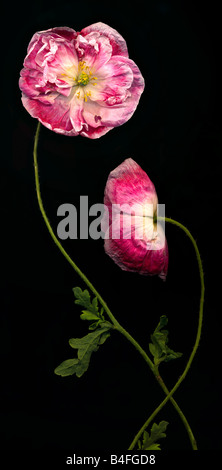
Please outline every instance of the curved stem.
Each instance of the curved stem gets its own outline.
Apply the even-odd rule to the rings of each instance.
[[[182,374],[175,385],[169,393],[166,388],[164,392],[168,393],[166,397],[162,402],[156,409],[144,424],[135,437],[130,446],[129,450],[133,449],[141,435],[150,423],[159,412],[170,398],[172,402],[172,396],[185,378],[189,370],[199,345],[201,334],[203,319],[204,291],[205,292],[203,267],[198,247],[196,242],[189,230],[182,224],[178,222],[173,219],[165,217],[159,217],[158,216],[159,220],[163,220],[179,227],[184,231],[191,241],[195,250],[197,260],[199,269],[200,280],[201,288],[199,311],[198,326],[197,331],[195,342],[190,356],[186,366]],[[193,444],[192,446],[194,450],[197,450],[196,440],[193,437]],[[188,434],[190,438],[192,444],[192,435]]]
[[[167,395],[166,397],[161,403],[154,411],[149,417],[134,438],[128,449],[129,450],[133,450],[137,442],[141,436],[143,432],[144,432],[155,417],[162,409],[168,401],[169,400],[171,401],[181,418],[183,422],[188,433],[188,434],[192,447],[193,450],[198,450],[196,440],[191,429],[187,420],[181,409],[179,407],[177,403],[172,396],[173,394],[179,386],[182,381],[185,377],[185,375],[183,378],[180,382],[178,381],[174,388],[169,392],[167,388],[163,383],[163,381],[161,385],[161,379],[159,375],[159,382],[161,386]]]
[[[40,127],[40,122],[38,124],[35,136],[33,156],[34,160],[35,180],[37,197],[40,209],[41,212],[49,232],[52,238],[59,249],[63,255],[81,278],[89,288],[94,295],[96,296],[103,307],[114,326],[114,327],[128,339],[140,353],[148,364],[152,371],[154,366],[151,360],[137,342],[119,323],[114,316],[101,296],[86,276],[78,267],[71,258],[65,250],[57,238],[53,231],[43,206],[40,189],[39,176],[37,158],[37,146],[39,137]]]
[[[180,417],[185,427],[188,434],[191,445],[193,450],[197,450],[196,440],[194,436],[191,428],[184,414],[179,406],[175,400],[172,396],[174,391],[169,392],[169,391],[160,375],[157,367],[155,366],[146,353],[141,347],[132,337],[126,330],[119,325],[118,330],[121,333],[135,346],[138,351],[146,361],[162,389],[167,396],[166,398],[153,413],[145,423],[139,431],[132,442],[128,450],[132,450],[136,444],[141,435],[145,430],[156,415],[163,407],[167,403],[168,399],[169,399]]]
[[[152,361],[136,340],[121,326],[114,316],[101,296],[83,272],[78,267],[70,257],[61,244],[54,233],[51,226],[43,206],[40,189],[39,176],[37,158],[37,149],[41,124],[39,121],[35,136],[33,154],[34,162],[35,180],[36,190],[39,207],[49,232],[55,243],[63,255],[76,272],[89,288],[94,295],[96,296],[106,312],[109,318],[112,322],[116,330],[117,330],[126,337],[142,356],[154,374],[163,390],[167,396],[166,398],[141,429],[135,438],[129,449],[133,448],[143,431],[148,425],[153,418],[169,399],[170,399],[181,418],[186,428],[191,441],[192,447],[195,448],[195,440],[191,429],[187,420],[176,402],[172,397],[173,391],[169,392],[161,377],[156,374],[157,370]],[[177,223],[175,224],[182,225]]]
[[[53,231],[43,206],[40,189],[39,176],[37,158],[37,148],[39,136],[40,128],[41,125],[39,121],[35,135],[34,148],[33,152],[34,162],[35,180],[37,197],[39,205],[40,210],[44,219],[45,223],[52,238],[59,249],[63,255],[76,272],[89,288],[98,299],[106,312],[108,316],[116,328],[120,326],[119,324],[113,315],[105,302],[92,284],[85,275],[78,267],[71,258],[65,250],[57,238]]]
[[[193,450],[197,450],[197,445],[196,440],[194,436],[191,428],[184,414],[175,400],[171,395],[170,400],[171,402],[178,413],[182,421],[183,422],[188,434],[192,448]],[[169,394],[169,392],[168,388],[167,388],[159,375],[157,378],[158,382],[159,380],[160,385],[164,391],[167,396]]]

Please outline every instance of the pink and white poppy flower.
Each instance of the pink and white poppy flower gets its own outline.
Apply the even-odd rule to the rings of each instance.
[[[75,136],[79,134],[91,138],[97,138],[105,134],[111,129],[124,123],[131,117],[137,106],[144,87],[144,80],[137,65],[129,59],[126,42],[116,30],[103,23],[99,22],[85,28],[80,33],[68,27],[59,27],[35,33],[28,47],[27,55],[24,61],[24,67],[21,71],[19,85],[22,92],[22,102],[27,111],[44,125],[55,132],[66,135]]]
[[[135,161],[129,158],[110,173],[105,187],[104,204],[106,208],[101,225],[103,232],[105,232],[105,243],[104,247],[106,252],[114,261],[119,266],[124,270],[136,272],[146,275],[158,275],[165,280],[168,268],[168,248],[163,228],[156,220],[157,208],[158,200],[155,188],[148,176]]]

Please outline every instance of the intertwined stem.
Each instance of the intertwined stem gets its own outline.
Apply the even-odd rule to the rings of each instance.
[[[161,377],[157,368],[149,357],[139,344],[119,323],[114,316],[101,296],[83,272],[78,267],[70,257],[61,244],[53,231],[43,206],[40,189],[39,176],[37,158],[37,150],[40,128],[40,122],[38,124],[35,136],[33,155],[34,161],[35,180],[37,197],[40,210],[50,234],[55,243],[63,255],[69,263],[95,296],[96,296],[112,322],[116,330],[125,336],[138,351],[142,356],[155,376],[164,392],[167,396],[142,427],[135,437],[129,448],[129,449],[133,449],[139,438],[148,425],[165,404],[170,400],[184,424],[189,436],[192,447],[195,451],[197,449],[196,442],[188,421],[177,403],[172,396],[184,379],[189,369],[197,349],[199,343],[201,331],[203,311],[204,293],[204,285],[202,263],[196,243],[189,231],[181,224],[171,219],[165,218],[165,220],[178,226],[184,230],[191,240],[195,249],[199,266],[201,281],[201,297],[199,319],[198,329],[196,341],[192,352],[186,367],[183,373],[173,389],[169,392]]]
[[[159,220],[163,220],[177,226],[184,231],[191,241],[193,245],[195,251],[198,264],[199,270],[201,289],[199,312],[198,325],[196,337],[193,349],[190,356],[186,366],[182,374],[175,385],[170,392],[168,390],[163,383],[161,377],[157,377],[161,386],[167,395],[165,399],[162,402],[156,409],[144,424],[135,437],[130,446],[128,450],[132,450],[140,437],[146,428],[167,402],[170,398],[172,400],[172,396],[185,378],[190,368],[199,345],[201,334],[203,319],[204,293],[205,292],[203,268],[201,258],[197,244],[195,240],[190,232],[185,226],[178,222],[170,218],[164,217],[166,218],[159,217],[158,216]],[[190,433],[190,429],[188,432],[191,442],[193,449],[197,451],[197,446],[194,438]],[[173,403],[176,409],[177,409],[177,404]],[[183,419],[180,413],[179,413],[182,419]]]

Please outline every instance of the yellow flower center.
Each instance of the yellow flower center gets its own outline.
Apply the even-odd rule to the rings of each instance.
[[[86,103],[87,99],[87,98],[91,96],[91,92],[89,88],[83,91],[83,87],[85,87],[88,85],[92,85],[94,86],[98,84],[94,81],[98,78],[95,76],[93,76],[93,74],[89,67],[90,66],[87,66],[85,61],[80,61],[78,65],[78,69],[76,78],[73,77],[74,73],[73,74],[73,69],[72,67],[68,68],[66,73],[62,73],[61,75],[62,79],[68,81],[73,87],[77,87],[76,94],[77,98],[83,98]]]
[[[82,73],[78,76],[78,77],[77,81],[78,85],[83,86],[87,85],[89,81],[90,78],[88,74],[84,72]]]
[[[92,84],[93,86],[97,84],[94,81],[95,80],[98,78],[94,76],[91,75],[93,75],[91,71],[84,61],[80,61],[78,67],[78,75],[75,81],[78,87],[79,86],[85,86],[89,84],[89,82],[93,81],[93,82]],[[84,98],[85,102],[87,101],[87,97],[90,97],[91,95],[91,91],[89,91],[84,93]],[[76,92],[77,98],[80,98],[80,91]]]

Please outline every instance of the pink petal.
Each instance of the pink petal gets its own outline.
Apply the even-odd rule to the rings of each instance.
[[[114,57],[106,64],[96,73],[97,77],[96,81],[97,85],[94,90],[92,86],[92,95],[91,100],[96,101],[102,101],[108,106],[116,103],[117,98],[119,97],[118,104],[122,103],[125,98],[129,95],[128,90],[130,89],[134,79],[134,75],[130,65],[123,62],[121,57]],[[123,99],[119,100],[122,95]]]
[[[164,248],[159,250],[148,250],[145,244],[142,241],[133,239],[114,240],[116,239],[106,239],[104,246],[105,251],[122,270],[133,272],[137,272],[143,275],[157,275],[165,281],[168,268],[168,248],[166,243]]]
[[[57,95],[61,94],[68,97],[71,92],[71,87],[66,84],[62,85],[56,79],[56,84],[51,83],[46,81],[45,85],[42,81],[42,74],[34,69],[29,70],[25,68],[21,72],[19,82],[19,86],[23,93],[30,97],[37,98],[41,101],[46,102],[52,102]]]
[[[107,127],[103,126],[100,126],[96,128],[89,125],[88,124],[88,129],[86,130],[85,126],[81,132],[82,137],[83,136],[88,137],[92,139],[96,139],[104,135],[112,129],[112,128]]]
[[[81,34],[82,36],[86,36],[88,34],[92,32],[99,32],[101,36],[104,36],[108,38],[112,47],[112,55],[119,55],[123,56],[128,57],[128,52],[126,43],[123,37],[114,29],[104,23],[100,22],[93,24],[83,29],[82,28]]]
[[[104,36],[100,36],[100,34],[92,32],[83,37],[80,33],[77,37],[76,42],[76,49],[79,55],[80,60],[84,60],[89,67],[93,70],[93,73],[95,73],[105,64],[109,61],[112,55],[112,47],[108,38]]]
[[[32,40],[28,49],[28,54],[25,59],[24,64],[25,68],[39,71],[42,75],[42,84],[48,82],[55,83],[57,76],[67,71],[68,68],[75,66],[78,70],[78,57],[74,45],[71,43],[64,44],[64,39],[53,38],[48,34],[44,36],[37,32],[33,37],[37,40]]]
[[[78,133],[80,133],[81,132],[84,127],[86,131],[88,130],[88,126],[84,121],[82,115],[83,108],[84,102],[76,97],[74,97],[71,102],[70,105],[70,119],[74,130]]]
[[[49,35],[55,38],[60,39],[62,38],[71,42],[73,42],[76,37],[77,34],[75,30],[71,28],[67,27],[55,27],[50,29],[41,31],[39,32],[40,34]]]
[[[53,28],[45,31],[41,31],[34,34],[28,46],[27,55],[24,61],[24,67],[36,68],[37,64],[41,66],[45,59],[45,54],[51,49],[52,54],[55,54],[56,50],[55,44],[70,44],[73,48],[74,52],[74,48],[73,41],[76,36],[76,32],[70,28],[60,27],[62,28]],[[51,45],[49,44],[51,40]],[[40,62],[40,64],[37,63]]]
[[[129,158],[126,160],[110,173],[106,184],[104,200],[105,205],[109,206],[112,204],[126,204],[132,205],[140,203],[147,203],[157,205],[157,197],[155,188],[152,182],[148,176],[136,162],[133,159]]]
[[[57,97],[52,105],[46,104],[34,99],[29,98],[23,94],[22,101],[24,106],[31,116],[38,119],[40,122],[48,128],[62,134],[67,135],[79,135],[73,127],[73,125],[70,119],[70,104],[64,100]]]
[[[104,66],[100,70],[98,76],[98,86],[92,87],[91,99],[87,103],[87,105],[84,109],[84,116],[87,123],[92,125],[96,116],[100,116],[101,119],[100,124],[107,127],[115,127],[121,125],[130,119],[136,108],[144,88],[144,80],[138,68],[134,62],[127,58],[123,57],[114,57]]]

